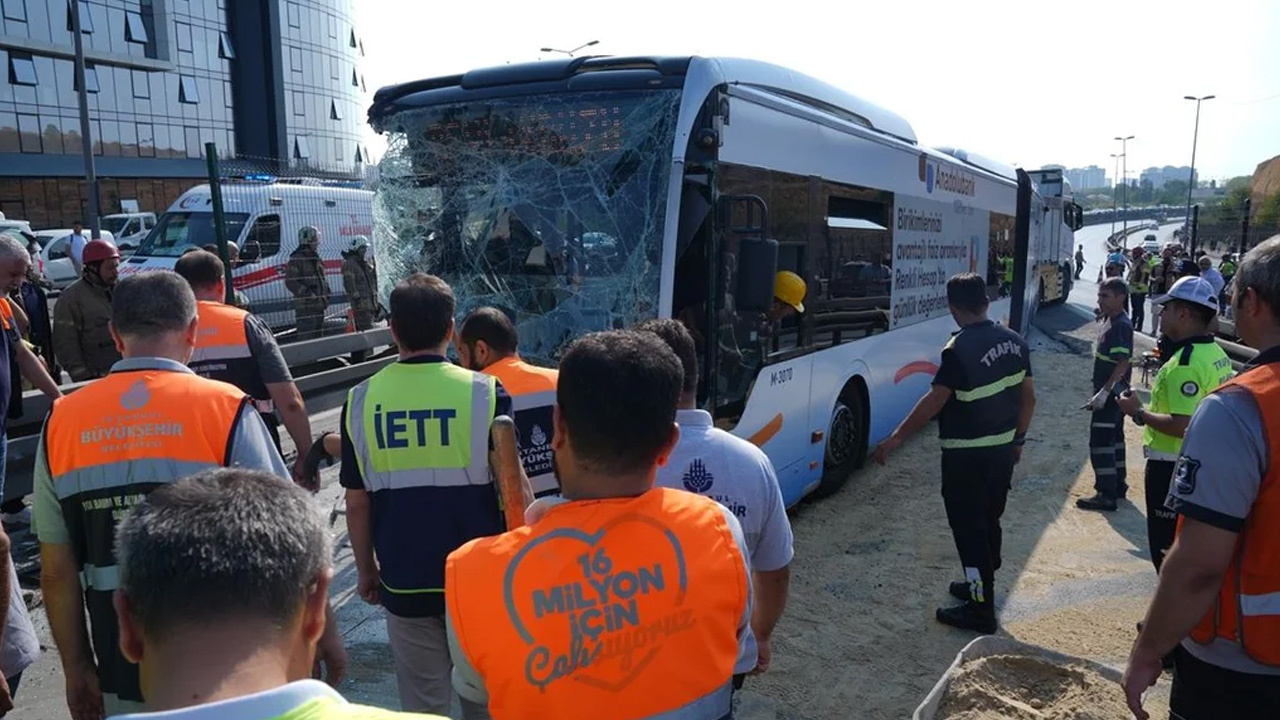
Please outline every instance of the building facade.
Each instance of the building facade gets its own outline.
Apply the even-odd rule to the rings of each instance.
[[[221,158],[252,158],[282,164],[281,170],[360,176],[368,158],[362,135],[366,90],[360,68],[364,48],[353,15],[354,0],[79,0],[90,126],[103,214],[122,210],[122,201],[136,200],[140,210],[163,211],[183,190],[206,180],[205,142],[215,142]],[[33,227],[65,227],[85,213],[86,201],[69,0],[0,0],[0,209],[8,218],[29,220]]]

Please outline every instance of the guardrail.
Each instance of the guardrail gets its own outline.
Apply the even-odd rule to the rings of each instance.
[[[32,485],[30,471],[38,446],[39,431],[53,403],[42,393],[35,390],[24,392],[23,415],[9,422],[4,500],[22,497],[31,492]],[[295,376],[295,381],[311,414],[332,408],[341,391],[358,383],[395,361],[395,357],[377,357],[360,362],[344,363],[340,366]],[[340,360],[344,355],[356,355],[389,348],[391,341],[390,331],[384,327],[359,333],[352,333],[280,346],[289,368],[302,368],[326,361]],[[93,381],[62,385],[63,394],[69,394]]]

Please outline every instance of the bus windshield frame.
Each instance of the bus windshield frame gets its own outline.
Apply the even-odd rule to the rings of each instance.
[[[525,360],[553,365],[569,340],[588,332],[629,326],[657,315],[664,227],[681,90],[663,88],[540,93],[396,109],[379,123],[389,136],[389,149],[379,166],[379,188],[375,198],[375,236],[381,275],[399,279],[419,270],[441,276],[455,289],[459,318],[480,305],[500,307],[515,319]]]

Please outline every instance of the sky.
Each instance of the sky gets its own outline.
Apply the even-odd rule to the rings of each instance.
[[[1193,4],[1130,0],[1073,0],[1057,3],[996,0],[895,0],[891,2],[797,0],[696,3],[685,0],[649,0],[627,3],[573,0],[496,0],[461,2],[442,0],[356,0],[356,23],[367,53],[362,66],[370,95],[383,85],[550,57],[538,51],[544,46],[568,49],[598,39],[590,54],[732,56],[768,61],[818,78],[906,117],[922,145],[959,147],[1024,167],[1100,165],[1113,175],[1112,153],[1121,152],[1115,136],[1136,136],[1127,143],[1127,168],[1133,178],[1146,166],[1190,165],[1196,103],[1182,99],[1187,95],[1217,95],[1202,105],[1195,164],[1202,179],[1251,175],[1259,162],[1280,154],[1280,3],[1275,0],[1218,0]],[[379,154],[384,146],[369,129],[371,149]]]

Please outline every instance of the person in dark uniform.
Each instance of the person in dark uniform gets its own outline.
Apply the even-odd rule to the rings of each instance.
[[[1036,403],[1028,347],[1023,337],[987,318],[988,301],[984,279],[975,273],[960,273],[947,282],[948,309],[961,329],[943,347],[940,364],[931,388],[894,432],[875,449],[875,458],[880,463],[907,438],[938,415],[942,462],[942,493],[947,516],[962,564],[966,580],[953,582],[948,591],[965,604],[936,610],[938,622],[983,633],[997,632],[993,573],[1001,566],[1001,523],[1014,466],[1018,462]]]
[[[1126,496],[1128,490],[1124,433],[1124,415],[1116,400],[1129,387],[1131,376],[1131,361],[1133,350],[1133,326],[1125,312],[1129,290],[1121,278],[1109,278],[1100,285],[1097,297],[1100,324],[1096,344],[1092,383],[1094,395],[1082,408],[1092,411],[1090,430],[1090,458],[1095,477],[1095,493],[1092,497],[1077,499],[1077,508],[1099,511],[1115,511],[1118,501]]]

